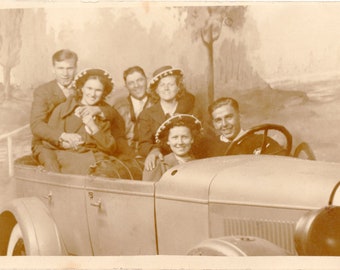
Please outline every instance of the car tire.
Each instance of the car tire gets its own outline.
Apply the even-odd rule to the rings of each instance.
[[[24,256],[26,255],[26,251],[24,241],[22,232],[20,227],[18,223],[13,227],[9,238],[9,242],[7,246],[7,256]]]
[[[196,256],[258,256],[286,256],[290,255],[287,251],[276,245],[264,239],[256,237],[242,236],[227,236],[218,238],[208,239],[202,242],[187,252],[187,255]]]
[[[7,204],[0,212],[0,255],[12,255],[53,256],[68,255],[57,227],[47,207],[36,197],[27,197],[15,199]]]

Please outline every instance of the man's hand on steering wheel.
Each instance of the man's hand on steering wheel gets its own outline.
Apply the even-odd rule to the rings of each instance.
[[[254,140],[254,136],[258,135],[259,136],[263,136],[255,139],[258,141],[258,138],[260,138],[261,144],[260,146],[254,145],[255,148],[252,148],[250,153],[240,153],[243,154],[261,154],[282,155],[289,156],[292,148],[292,137],[288,130],[284,127],[280,125],[272,124],[263,124],[250,129],[242,135],[231,142],[224,155],[239,154],[234,152],[243,144],[252,139]],[[284,135],[285,139],[286,139],[286,143],[285,147],[280,146],[275,140],[268,136],[268,130],[274,130],[279,132]],[[263,134],[256,134],[262,130]]]

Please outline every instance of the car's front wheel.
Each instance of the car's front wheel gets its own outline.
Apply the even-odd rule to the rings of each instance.
[[[21,229],[18,223],[13,227],[13,228],[11,232],[7,249],[7,256],[25,256],[26,254],[25,246]]]
[[[290,255],[287,251],[276,245],[272,243],[267,240],[257,237],[247,236],[224,236],[224,237],[208,239],[202,242],[187,252],[187,255],[202,256],[285,256]]]
[[[49,256],[66,255],[67,253],[57,227],[49,210],[40,199],[33,197],[27,197],[13,200],[3,207],[2,212],[0,209],[0,255],[7,255],[11,256],[16,255],[39,256]]]

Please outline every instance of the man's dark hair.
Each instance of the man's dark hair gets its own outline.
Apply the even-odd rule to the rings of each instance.
[[[144,70],[139,66],[135,66],[131,67],[127,69],[123,72],[123,76],[125,83],[126,81],[127,76],[135,72],[137,72],[144,76],[146,79],[146,76]]]
[[[76,53],[70,50],[66,49],[62,49],[54,53],[52,57],[52,63],[55,64],[55,62],[58,62],[70,59],[74,59],[76,65],[77,65],[78,57]]]
[[[239,112],[239,106],[238,102],[234,99],[229,97],[221,97],[213,102],[213,103],[209,105],[208,110],[210,116],[212,119],[212,113],[218,108],[225,105],[229,105],[233,107],[236,112]]]

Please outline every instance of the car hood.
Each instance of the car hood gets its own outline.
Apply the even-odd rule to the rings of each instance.
[[[303,209],[312,209],[326,206],[333,188],[340,179],[340,164],[336,163],[306,160],[289,157],[262,155],[238,155],[196,160],[174,167],[167,171],[156,185],[156,197],[180,200],[187,200],[200,202],[260,205],[266,205],[276,207],[283,207]],[[334,205],[340,205],[340,190],[334,198]]]

